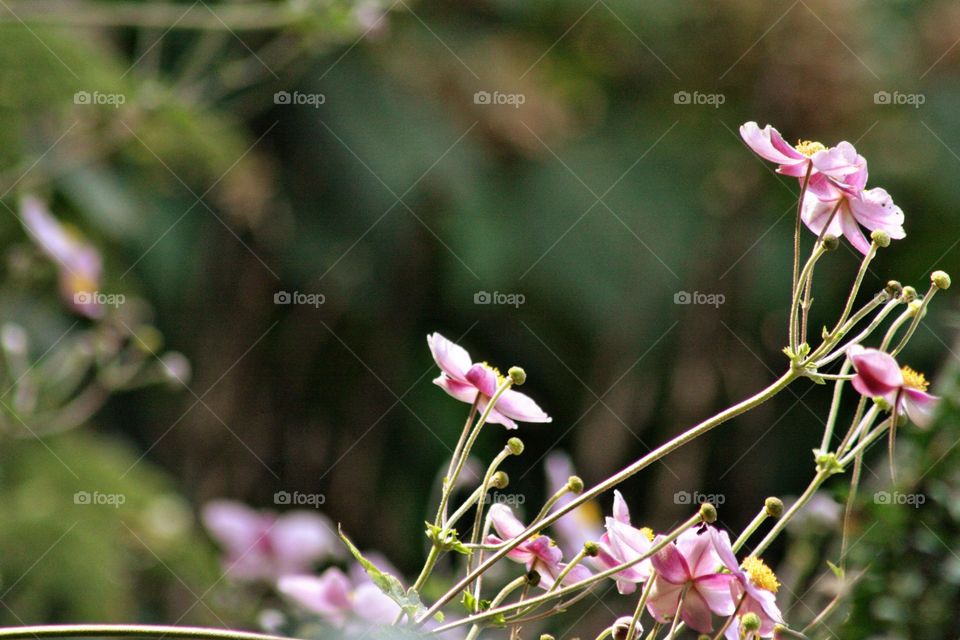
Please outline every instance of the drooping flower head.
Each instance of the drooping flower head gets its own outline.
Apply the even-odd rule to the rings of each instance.
[[[486,363],[473,363],[467,351],[437,333],[432,333],[427,339],[433,358],[442,371],[441,375],[435,379],[434,383],[446,391],[450,396],[467,403],[472,404],[479,397],[478,410],[483,412],[499,386],[504,382],[504,378],[497,369]],[[517,429],[516,421],[538,423],[551,422],[551,418],[527,395],[508,388],[500,397],[488,417],[488,422],[500,424],[509,429]]]
[[[306,511],[293,511],[279,516],[267,511],[256,511],[241,503],[227,500],[216,500],[205,505],[201,515],[205,527],[225,552],[223,563],[226,573],[236,579],[246,581],[273,581],[282,576],[308,573],[318,561],[341,555],[341,546],[329,521],[322,515]]]
[[[673,619],[683,594],[683,604],[680,608],[680,617],[691,628],[702,633],[708,633],[713,629],[711,613],[722,616],[728,616],[736,610],[730,583],[735,579],[732,574],[719,571],[722,561],[716,547],[717,536],[714,527],[706,526],[701,529],[689,529],[680,535],[673,544],[668,544],[651,558],[651,563],[656,572],[650,596],[647,603],[648,612],[659,622],[666,622]]]
[[[891,406],[897,406],[899,411],[905,412],[909,419],[919,427],[929,426],[940,398],[927,392],[929,383],[922,374],[906,366],[900,367],[893,356],[877,349],[865,348],[859,345],[852,345],[846,352],[857,372],[851,383],[858,392],[869,398],[882,398]]]
[[[30,237],[47,256],[58,265],[61,295],[70,307],[87,317],[96,318],[103,315],[103,307],[98,303],[94,294],[99,289],[102,267],[100,254],[94,247],[83,240],[79,233],[60,223],[49,211],[44,203],[36,197],[26,196],[20,201],[20,211],[22,222]]]
[[[604,569],[610,569],[636,559],[648,553],[653,544],[654,536],[653,531],[648,528],[638,529],[632,526],[628,507],[620,491],[614,491],[613,517],[606,518],[606,531],[600,539],[599,552],[595,562]],[[621,594],[633,593],[639,584],[646,581],[650,575],[651,565],[650,559],[646,559],[616,574],[615,579],[618,590]]]
[[[536,571],[540,576],[539,587],[549,590],[567,565],[562,562],[563,555],[561,550],[552,539],[544,535],[537,535],[523,542],[506,555],[509,559],[525,565],[528,571]],[[498,503],[490,507],[489,516],[497,535],[488,535],[486,542],[491,545],[499,545],[522,534],[525,527],[508,506]],[[572,568],[562,581],[563,584],[572,584],[589,577],[590,573],[586,567],[578,564]]]

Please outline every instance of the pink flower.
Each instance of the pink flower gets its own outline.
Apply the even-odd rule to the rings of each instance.
[[[599,552],[595,562],[605,570],[610,569],[635,559],[648,553],[653,544],[653,533],[649,528],[635,529],[631,524],[629,511],[625,501],[619,491],[614,491],[613,518],[606,518],[606,531],[600,539]],[[647,559],[618,573],[615,578],[618,590],[622,594],[634,593],[636,585],[647,580],[651,569],[651,561]]]
[[[596,502],[590,501],[580,506],[554,523],[553,527],[557,534],[558,542],[565,553],[574,554],[582,549],[585,542],[598,540],[603,532],[600,507]],[[575,470],[569,456],[560,452],[553,452],[547,456],[545,465],[548,495],[554,495],[563,489],[571,476],[575,475]],[[568,492],[556,502],[555,508],[559,508],[573,500],[574,496]]]
[[[735,579],[730,582],[731,593],[735,607],[736,616],[725,632],[727,640],[740,640],[740,618],[749,613],[755,613],[760,620],[759,636],[764,637],[772,637],[774,625],[783,623],[782,615],[776,603],[775,595],[780,585],[773,571],[760,559],[752,556],[745,559],[742,564],[737,562],[727,533],[711,529],[710,534],[713,538],[714,547],[726,568]]]
[[[438,333],[433,333],[426,338],[433,357],[443,373],[433,381],[455,399],[472,404],[479,395],[478,411],[484,411],[491,398],[504,379],[499,371],[485,363],[473,363],[467,351],[448,340]],[[551,418],[529,397],[513,390],[507,390],[501,396],[488,417],[488,422],[500,424],[509,429],[518,428],[515,421],[526,422],[551,422]]]
[[[278,516],[272,512],[254,510],[241,503],[227,500],[209,502],[202,510],[202,520],[211,536],[221,545],[225,552],[223,563],[227,573],[236,579],[248,581],[263,580],[271,581],[285,575],[308,573],[318,561],[339,555],[341,547],[329,521],[322,515],[305,511],[294,511]]]
[[[319,576],[301,575],[283,576],[276,585],[279,592],[308,611],[319,616],[336,628],[375,625],[391,625],[400,613],[400,606],[386,595],[365,576],[358,580],[347,576],[340,569],[332,567]]]
[[[712,629],[711,612],[726,617],[735,611],[735,603],[731,590],[731,582],[735,579],[733,575],[719,572],[722,562],[715,546],[716,535],[711,527],[707,526],[702,532],[690,529],[681,534],[673,544],[668,544],[651,558],[651,563],[656,572],[652,589],[647,605],[648,610],[657,621],[666,622],[673,618],[677,610],[681,594],[686,590],[680,612],[681,619],[691,628],[702,633],[709,633]]]
[[[95,248],[84,241],[80,235],[55,219],[42,201],[32,196],[25,196],[20,203],[21,216],[25,228],[32,239],[48,257],[56,263],[59,269],[61,296],[74,310],[90,318],[103,316],[103,307],[96,300],[95,294],[100,286],[102,267],[101,257]]]
[[[562,552],[548,536],[538,535],[525,541],[508,553],[507,557],[514,561],[525,565],[528,571],[537,571],[541,578],[539,584],[541,588],[550,589],[566,566],[562,561]],[[498,503],[490,507],[489,516],[497,535],[488,535],[486,544],[499,545],[522,534],[525,529],[523,524],[506,505]],[[578,564],[572,568],[563,580],[563,584],[572,584],[589,577],[589,570]]]
[[[900,207],[896,206],[887,191],[881,188],[864,189],[867,178],[867,170],[865,165],[860,171],[845,177],[845,181],[824,183],[824,188],[818,194],[810,191],[805,195],[800,216],[808,228],[819,235],[826,225],[826,232],[838,237],[846,236],[853,246],[866,256],[871,244],[860,229],[860,224],[870,230],[884,230],[893,239],[903,239],[906,235],[903,227],[904,215]]]
[[[890,355],[877,349],[865,348],[859,345],[853,345],[846,351],[857,373],[851,382],[855,389],[868,398],[880,397],[892,406],[898,406],[898,410],[905,412],[911,421],[919,427],[929,426],[940,398],[927,393],[929,383],[922,374],[906,366],[900,367],[895,359]]]

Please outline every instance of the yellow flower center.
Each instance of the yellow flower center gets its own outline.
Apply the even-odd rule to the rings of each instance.
[[[926,392],[930,384],[922,373],[916,371],[908,366],[904,366],[900,369],[904,379],[904,386],[921,391]]]
[[[501,372],[497,368],[492,366],[487,362],[485,361],[480,364],[484,367],[490,371],[496,376],[497,382],[498,387],[504,383],[506,379]]]
[[[745,559],[742,564],[743,569],[749,576],[754,585],[762,589],[775,593],[779,590],[780,585],[775,574],[761,559],[754,556],[750,556]]]
[[[588,501],[574,511],[574,516],[582,525],[587,526],[596,525],[603,522],[603,514],[600,505],[594,501]]]
[[[809,157],[820,151],[827,149],[822,143],[808,140],[799,140],[795,148],[802,154]]]
[[[640,529],[640,533],[645,536],[648,540],[652,542],[655,536],[653,530],[648,527],[644,527]]]

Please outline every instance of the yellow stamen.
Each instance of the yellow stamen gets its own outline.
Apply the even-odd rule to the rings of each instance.
[[[926,392],[930,384],[922,373],[916,371],[908,366],[904,366],[900,369],[904,379],[904,386],[921,391]]]
[[[820,151],[827,149],[822,143],[808,140],[799,140],[795,148],[802,154],[809,157]]]
[[[588,501],[574,511],[574,517],[582,524],[586,526],[602,524],[603,520],[603,514],[600,505],[594,501]]]
[[[749,576],[751,581],[758,587],[774,593],[778,591],[780,585],[775,574],[761,559],[754,556],[750,556],[745,559],[742,564],[743,569]]]
[[[648,527],[644,527],[640,529],[640,533],[645,536],[648,540],[652,542],[655,536],[653,530]]]
[[[481,364],[490,371],[494,373],[497,379],[497,383],[498,387],[504,383],[506,379],[500,371],[495,367],[491,366],[488,362],[484,361]]]

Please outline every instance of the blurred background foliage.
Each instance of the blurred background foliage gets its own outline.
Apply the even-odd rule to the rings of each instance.
[[[542,456],[554,448],[568,450],[588,484],[595,482],[701,418],[759,389],[783,368],[795,183],[777,177],[744,147],[735,131],[743,121],[771,122],[789,138],[850,139],[870,161],[871,184],[885,186],[906,213],[908,238],[882,253],[868,274],[864,297],[893,277],[923,290],[934,267],[957,274],[960,63],[960,8],[953,2],[712,1],[370,2],[15,2],[7,0],[0,9],[0,191],[5,256],[0,305],[4,319],[27,327],[37,360],[63,336],[86,329],[56,298],[53,268],[43,269],[17,219],[17,195],[37,193],[104,251],[106,289],[151,301],[147,319],[194,365],[188,391],[151,387],[116,395],[81,432],[4,442],[0,467],[0,561],[4,623],[87,619],[249,623],[254,606],[224,606],[213,547],[195,526],[190,509],[224,495],[270,507],[275,491],[323,492],[326,511],[365,547],[378,547],[409,574],[423,557],[421,530],[436,476],[461,428],[465,410],[430,384],[434,368],[423,337],[435,329],[464,344],[478,360],[526,367],[529,391],[554,418],[552,426],[523,428],[528,453],[505,468],[530,505],[542,497]],[[851,623],[833,627],[842,637],[952,637],[958,597],[957,418],[951,412],[934,435],[903,429],[904,487],[915,481],[929,500],[918,510],[883,508],[870,500],[890,479],[869,477],[850,563],[875,571],[859,583]],[[797,493],[809,480],[830,394],[801,382],[771,403],[702,439],[623,486],[639,521],[666,528],[687,511],[672,498],[677,490],[722,494],[721,522],[737,531],[767,496]],[[910,365],[937,376],[954,356],[955,296],[941,296],[908,351]],[[818,269],[813,327],[831,320],[859,260],[846,245]],[[80,509],[69,497],[82,490],[120,491],[130,498],[121,508]],[[322,307],[273,304],[278,290],[324,294]],[[721,307],[675,305],[679,290],[723,294]],[[519,307],[474,304],[480,291],[523,294]],[[476,104],[477,91],[523,95],[522,106]],[[279,91],[324,95],[323,105],[276,104]],[[76,104],[76,92],[124,95],[124,105]],[[877,91],[924,96],[921,106],[876,103]],[[676,103],[676,92],[723,95],[720,106]],[[609,624],[610,610],[596,606],[579,623],[585,631]],[[479,446],[484,456],[503,446],[492,431]],[[623,615],[633,604],[611,599],[611,609]],[[830,596],[821,582],[810,598]]]

